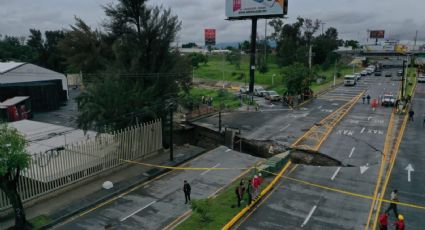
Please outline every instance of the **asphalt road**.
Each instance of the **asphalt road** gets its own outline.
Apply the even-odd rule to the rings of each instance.
[[[239,176],[245,170],[237,169],[238,170],[222,171],[207,170],[203,171],[175,171],[163,177],[148,184],[142,188],[126,194],[111,202],[69,222],[65,222],[54,229],[68,229],[72,230],[85,229],[103,229],[106,225],[110,224],[116,229],[161,229],[189,210],[191,205],[185,205],[184,195],[182,189],[184,180],[188,180],[192,188],[191,199],[198,199],[206,198]],[[247,168],[262,160],[250,155],[233,151],[225,147],[219,147],[193,160],[185,167],[232,168]]]
[[[409,122],[405,131],[403,139],[399,149],[393,170],[391,175],[390,182],[387,188],[385,198],[390,200],[390,193],[396,188],[399,192],[399,198],[400,202],[404,202],[422,206],[425,206],[425,185],[424,181],[425,175],[425,147],[424,143],[425,137],[425,127],[423,123],[425,116],[425,83],[418,83],[413,101],[413,109],[415,113],[414,120],[413,122]],[[399,212],[405,216],[406,225],[406,229],[425,229],[425,210],[398,205]],[[388,207],[388,204],[382,204],[382,212]],[[392,212],[390,212],[391,220],[395,222],[395,218]],[[409,170],[410,172],[410,179],[409,176]]]
[[[374,112],[369,105],[365,104],[360,100],[340,123],[334,129],[319,151],[354,167],[319,167],[298,165],[295,169],[290,171],[290,177],[329,188],[342,190],[357,194],[373,196],[376,182],[379,171],[380,162],[391,112],[391,108],[380,107]],[[240,225],[239,229],[364,229],[372,202],[371,200],[348,195],[304,184],[287,179],[282,179],[279,186],[257,210],[244,222]],[[330,99],[335,103],[352,98],[358,92],[365,89],[372,98],[377,98],[386,93],[396,93],[399,86],[397,82],[383,76],[379,77],[371,76],[363,78],[355,87],[341,87],[321,97],[317,101],[325,100],[328,104]]]

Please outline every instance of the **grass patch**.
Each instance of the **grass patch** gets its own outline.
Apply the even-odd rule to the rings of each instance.
[[[195,106],[202,103],[202,96],[207,97],[212,97],[213,99],[213,107],[218,108],[220,108],[220,104],[223,103],[225,108],[231,108],[229,109],[241,107],[240,106],[240,100],[238,96],[224,89],[208,89],[195,87],[190,90],[190,91],[188,95],[182,95],[183,101],[187,108],[188,107],[188,103],[193,103]]]
[[[240,182],[241,181],[237,180],[215,198],[206,199],[193,201],[192,209],[193,211],[192,215],[186,220],[176,227],[176,230],[196,230],[200,229],[209,230],[213,230],[220,229],[226,224],[238,213],[246,206],[248,197],[245,193],[244,200],[239,209],[237,206],[237,199],[235,193],[235,189]],[[262,189],[267,186],[269,180],[265,180],[261,187]]]
[[[238,69],[233,65],[225,61],[223,63],[223,55],[211,55],[207,64],[201,64],[198,69],[195,70],[195,77],[219,81],[223,80],[227,82],[239,82],[248,85],[249,83],[249,55],[244,54],[242,58],[240,69]],[[255,83],[263,86],[268,90],[273,90],[280,94],[286,93],[286,88],[283,84],[283,76],[281,75],[281,71],[277,64],[273,60],[276,58],[273,56],[269,56],[269,61],[268,66],[270,70],[266,73],[255,72]],[[325,80],[319,84],[315,83],[312,84],[312,90],[316,93],[332,86],[333,82],[334,68],[330,68],[329,70],[319,70],[318,75],[325,77]],[[353,73],[352,67],[344,65],[339,65],[337,70],[342,76]],[[337,83],[343,81],[342,77],[337,79]],[[355,69],[355,71],[359,71],[359,69]]]
[[[40,229],[44,226],[52,222],[52,220],[47,216],[45,215],[41,215],[29,220],[29,222],[34,230]]]
[[[406,95],[411,96],[412,96],[414,92],[413,92],[415,84],[417,80],[416,79],[416,68],[408,68],[407,74],[406,87]]]

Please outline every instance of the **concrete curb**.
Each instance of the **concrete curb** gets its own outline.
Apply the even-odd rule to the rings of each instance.
[[[60,223],[78,214],[88,210],[100,204],[105,202],[110,199],[119,195],[124,192],[129,190],[143,183],[145,183],[158,177],[164,174],[165,173],[172,171],[171,169],[162,169],[151,175],[124,188],[118,190],[110,194],[99,199],[98,200],[87,205],[86,206],[72,212],[70,212],[60,217],[55,219],[50,223],[40,228],[41,230],[45,230],[51,228]],[[180,162],[176,162],[170,166],[179,166],[192,160],[197,157],[202,155],[211,150],[205,150],[201,152],[193,155],[185,159]]]
[[[247,207],[243,209],[225,225],[222,229],[223,230],[228,230],[232,228],[247,212],[257,205],[258,202],[274,187],[292,163],[289,160],[279,173],[267,187],[262,191],[261,192],[259,198],[255,200]]]

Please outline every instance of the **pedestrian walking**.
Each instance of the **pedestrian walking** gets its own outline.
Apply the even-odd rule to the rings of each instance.
[[[389,213],[391,211],[389,210],[393,210],[395,216],[397,219],[398,215],[397,205],[398,204],[394,203],[399,201],[398,198],[398,190],[395,189],[391,194],[391,201],[393,202],[391,202],[389,207],[388,208],[385,212],[385,213]]]
[[[184,179],[184,184],[183,189],[185,196],[185,204],[186,204],[191,201],[190,196],[191,191],[191,187],[189,183],[185,180]]]
[[[382,230],[387,230],[388,228],[388,217],[389,217],[388,213],[385,212],[381,214],[379,218],[379,229]]]
[[[363,104],[365,104],[366,96],[364,95],[363,94],[362,99]]]
[[[251,204],[253,195],[253,192],[252,179],[250,180],[248,180],[247,187],[246,191],[248,196],[248,200],[247,205],[249,206]]]
[[[378,103],[377,99],[373,99],[371,106],[373,110],[374,111],[375,111],[378,105]]]
[[[398,214],[398,219],[395,223],[394,221],[394,224],[396,228],[396,230],[405,230],[404,216],[400,214],[399,216]]]
[[[414,119],[413,116],[414,118],[414,112],[412,108],[411,108],[409,112],[409,121],[412,121],[413,123]]]
[[[257,175],[255,175],[252,181],[252,184],[254,192],[253,195],[254,193],[254,199],[258,198],[259,194],[259,179]]]
[[[366,98],[367,98],[367,104],[371,104],[370,103],[371,96],[368,94]]]
[[[238,185],[235,191],[237,196],[237,204],[239,208],[240,206],[241,202],[243,199],[244,194],[245,192],[245,188],[243,180],[242,180],[239,185],[239,187]]]

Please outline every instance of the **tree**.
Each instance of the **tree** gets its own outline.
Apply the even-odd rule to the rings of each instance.
[[[239,44],[241,50],[245,52],[246,53],[250,53],[250,42],[246,40],[244,41],[243,42]]]
[[[197,44],[193,42],[188,43],[184,44],[183,43],[182,48],[192,48],[197,47]]]
[[[358,49],[359,47],[359,42],[355,40],[347,40],[346,39],[345,44],[344,46],[346,47],[350,47],[350,46],[354,49]]]
[[[21,171],[29,167],[30,157],[26,150],[26,140],[17,130],[9,127],[4,123],[0,123],[0,189],[6,194],[12,205],[15,216],[15,229],[27,229],[26,217],[21,198],[17,189]]]
[[[333,52],[334,51],[338,48],[339,44],[338,37],[338,33],[336,29],[332,27],[329,27],[324,34],[318,36],[314,41],[313,46],[313,50],[315,54],[314,59],[313,59],[315,64],[323,65],[324,68],[327,69],[334,63],[336,56]]]
[[[158,7],[147,6],[144,0],[121,0],[114,4],[109,4],[104,7],[107,18],[103,26],[104,32],[92,29],[80,19],[76,18],[76,23],[67,34],[65,39],[59,45],[68,63],[74,68],[93,74],[94,78],[84,93],[77,98],[78,106],[80,111],[78,123],[81,128],[102,130],[106,124],[114,129],[118,129],[155,118],[161,118],[165,121],[170,109],[166,105],[168,100],[177,98],[181,90],[188,92],[190,86],[191,60],[187,56],[183,56],[175,49],[171,45],[175,40],[177,33],[181,27],[181,23],[176,16],[171,14],[171,10]]]
[[[296,95],[302,93],[305,89],[310,87],[312,80],[312,75],[310,70],[303,64],[299,63],[296,63],[290,66],[283,67],[281,73],[283,76],[283,82],[287,89],[287,93],[290,95]]]
[[[204,55],[200,53],[190,53],[188,56],[192,65],[192,67],[197,68],[198,68],[200,63],[202,63],[206,64],[208,60],[206,55]]]
[[[232,49],[230,53],[226,54],[226,61],[227,61],[231,64],[236,66],[237,69],[240,69],[241,60],[242,56],[239,50],[233,49]]]

